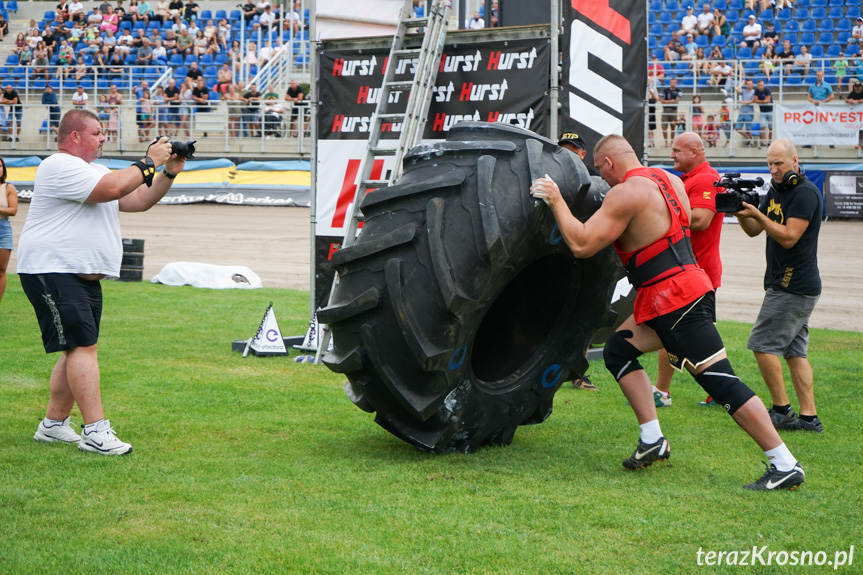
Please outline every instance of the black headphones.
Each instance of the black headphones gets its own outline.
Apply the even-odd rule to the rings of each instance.
[[[802,181],[802,175],[790,170],[784,174],[781,182],[777,186],[771,178],[771,186],[778,191],[785,191],[795,187]]]

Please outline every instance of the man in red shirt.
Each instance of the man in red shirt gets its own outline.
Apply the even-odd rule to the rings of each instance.
[[[715,291],[721,284],[722,269],[719,246],[723,216],[716,217],[715,200],[716,189],[712,184],[720,179],[720,175],[706,160],[703,142],[699,134],[687,132],[677,136],[673,141],[671,157],[674,169],[683,173],[681,177],[692,209],[690,225],[692,246],[698,265],[706,271]],[[666,407],[672,404],[669,391],[674,371],[670,364],[665,349],[660,349],[658,356],[658,373],[653,392],[656,407]],[[709,397],[701,405],[719,405]]]

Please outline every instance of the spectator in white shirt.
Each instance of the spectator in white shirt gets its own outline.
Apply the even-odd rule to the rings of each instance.
[[[698,18],[694,14],[693,6],[689,5],[686,8],[686,14],[681,21],[681,28],[685,34],[691,34],[696,35],[698,32]]]
[[[473,18],[468,20],[465,25],[466,29],[476,30],[484,29],[485,25],[484,19],[480,17],[478,10],[474,14]]]
[[[703,6],[703,12],[697,16],[697,30],[700,35],[712,36],[715,18],[710,8],[710,4],[705,3]]]
[[[762,29],[761,25],[757,23],[755,15],[750,14],[748,18],[748,23],[742,29],[743,40],[740,45],[740,47],[748,46],[754,50],[760,46]]]
[[[863,17],[858,17],[856,21],[856,25],[852,29],[851,37],[848,38],[847,43],[850,44],[855,43],[855,42],[859,44],[863,43]]]

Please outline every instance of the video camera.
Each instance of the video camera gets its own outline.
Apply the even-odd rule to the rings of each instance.
[[[720,213],[733,213],[741,211],[743,208],[742,203],[745,202],[757,207],[760,201],[760,197],[758,191],[764,184],[764,180],[760,177],[751,180],[741,179],[741,173],[725,173],[719,181],[714,182],[714,187],[726,189],[725,193],[717,193],[715,197],[716,211]]]

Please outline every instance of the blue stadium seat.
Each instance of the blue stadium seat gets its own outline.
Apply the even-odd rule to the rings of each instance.
[[[828,5],[828,6],[833,7],[844,7],[846,2],[846,0],[829,0]]]
[[[809,19],[810,15],[808,8],[795,8],[793,14],[793,19],[798,20],[805,20]]]
[[[737,54],[737,58],[743,60],[752,58],[752,52],[751,47],[745,46],[739,48]]]
[[[783,8],[778,11],[775,18],[777,21],[782,22],[790,20],[792,16],[791,8]]]
[[[705,35],[700,35],[695,38],[695,42],[697,46],[704,48],[708,47],[709,43],[709,38]]]
[[[234,22],[236,22],[242,19],[242,11],[238,10],[231,10],[230,14],[230,18],[229,21]]]
[[[62,83],[61,79],[57,78],[51,78],[48,83],[54,90],[58,90],[62,87]]]
[[[849,6],[846,13],[846,17],[853,20],[861,16],[861,6]]]
[[[818,25],[815,19],[811,19],[803,22],[801,26],[801,31],[806,32],[813,32],[817,31]]]
[[[677,0],[666,0],[665,9],[666,11],[671,12],[676,12],[680,10],[680,8],[679,4]]]
[[[726,19],[729,24],[733,24],[741,19],[737,10],[730,10],[726,12]]]
[[[741,10],[744,8],[744,4],[743,0],[729,0],[728,5],[728,10]]]
[[[842,47],[838,44],[833,44],[828,46],[826,52],[826,56],[829,58],[835,58],[840,56],[842,52],[841,53]]]
[[[8,0],[6,3],[5,10],[9,11],[7,12],[17,13],[18,9],[18,5],[17,0]]]
[[[216,23],[222,19],[227,19],[227,14],[226,10],[217,10],[215,13],[215,18],[217,21]]]
[[[663,11],[664,7],[661,0],[650,0],[649,11],[658,13]]]
[[[672,16],[670,12],[663,12],[658,15],[657,22],[658,22],[662,24],[668,24],[672,22]]]
[[[722,49],[723,58],[727,60],[732,60],[735,56],[733,47],[729,46],[726,46],[726,47]]]
[[[197,62],[198,60],[197,56],[193,54],[190,54],[186,55],[183,62],[185,65],[189,65],[193,62]]]
[[[155,29],[156,30],[160,29],[160,23],[156,20],[151,20],[147,26],[148,33]]]
[[[726,37],[722,35],[715,35],[711,41],[711,46],[717,46],[724,47],[726,44]]]
[[[184,79],[188,71],[188,67],[184,66],[178,66],[174,71],[174,77],[177,78]]]
[[[786,74],[785,83],[790,86],[798,86],[802,85],[802,77],[797,73]]]
[[[728,6],[725,0],[717,0],[713,3],[713,7],[722,10],[727,10]]]
[[[835,38],[832,32],[821,32],[818,38],[817,44],[824,46],[828,46],[834,44]]]
[[[859,55],[859,48],[857,44],[854,44],[846,46],[844,54],[847,57],[855,57]]]
[[[6,59],[5,64],[7,66],[17,66],[19,63],[19,58],[18,54],[9,54]]]
[[[656,21],[656,16],[654,12],[648,12],[648,25],[653,25]]]
[[[843,46],[847,44],[848,41],[851,37],[851,32],[847,31],[841,31],[837,32],[836,43]]]
[[[183,61],[183,57],[181,55],[177,54],[171,54],[168,61],[168,64],[172,66],[178,66],[182,65]]]
[[[652,24],[649,29],[649,35],[658,37],[663,35],[664,29],[663,24]]]
[[[207,9],[202,9],[199,13],[198,19],[206,23],[206,21],[211,19],[213,18],[211,10]]]
[[[824,45],[817,44],[811,47],[810,52],[814,58],[819,58],[824,56]],[[812,67],[815,67],[816,63],[813,59]]]
[[[119,30],[131,30],[132,28],[132,22],[130,21],[121,21],[119,24]]]
[[[841,31],[849,31],[853,29],[853,25],[850,19],[846,18],[841,18],[836,24],[836,30]]]
[[[832,19],[839,19],[845,17],[844,11],[844,7],[840,6],[834,6],[829,9],[828,17]]]
[[[136,31],[139,29],[145,29],[146,31],[146,23],[142,20],[133,23],[133,30]]]
[[[205,54],[200,57],[199,65],[204,66],[210,66],[214,64],[214,58],[212,54]]]
[[[821,6],[819,7],[813,7],[811,14],[811,18],[816,21],[821,20],[827,17],[827,12],[826,7]]]
[[[213,65],[205,66],[204,71],[203,71],[205,78],[217,78],[218,74],[218,70],[217,67]]]
[[[793,47],[799,46],[798,45],[798,36],[795,32],[790,34],[785,34],[783,40],[788,39]]]
[[[43,16],[42,20],[49,23],[54,21],[55,17],[56,16],[54,11],[46,11]]]
[[[228,55],[225,53],[219,53],[215,55],[214,61],[215,65],[220,66],[224,63],[228,61]]]
[[[1,11],[5,12],[6,10],[5,3],[1,0],[0,1],[0,11]]]
[[[829,4],[827,0],[811,0],[811,6],[814,7],[825,7]]]

